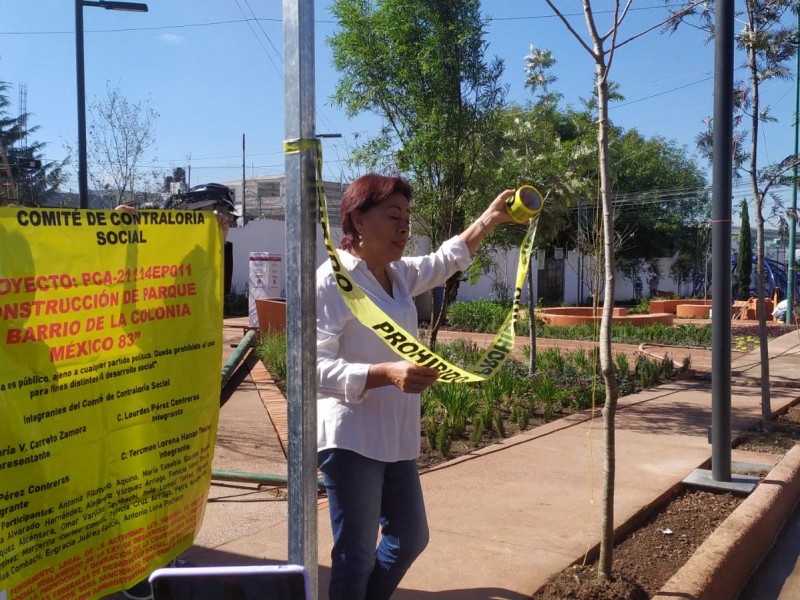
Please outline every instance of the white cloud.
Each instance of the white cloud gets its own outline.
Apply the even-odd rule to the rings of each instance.
[[[184,39],[183,37],[175,34],[171,34],[162,34],[158,37],[164,42],[172,44],[179,44],[183,43]]]

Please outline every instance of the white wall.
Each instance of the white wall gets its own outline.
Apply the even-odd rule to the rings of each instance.
[[[249,258],[250,252],[265,252],[281,255],[282,259],[282,282],[286,282],[286,271],[285,222],[276,220],[259,220],[250,222],[244,227],[232,228],[229,232],[227,240],[233,243],[233,265],[232,288],[239,292],[246,292],[249,278]],[[316,246],[316,255],[317,265],[321,264],[327,257],[322,238],[321,226],[317,225]],[[334,240],[338,244],[338,237]]]
[[[258,220],[249,222],[246,226],[231,229],[227,239],[233,243],[233,269],[232,284],[234,289],[241,292],[246,291],[249,278],[249,252],[265,252],[282,255],[282,283],[286,280],[285,222],[276,220]],[[497,273],[485,273],[474,286],[466,282],[459,287],[458,300],[466,301],[495,298],[493,283],[496,278],[503,282],[512,292],[514,288],[519,249],[507,252],[497,251],[492,255],[497,264]],[[564,274],[564,304],[576,304],[578,296],[577,252],[567,252]],[[664,258],[660,260],[661,275],[659,290],[678,292],[677,286],[668,274],[673,258]],[[615,298],[624,302],[634,297],[632,283],[617,272]],[[411,241],[406,253],[421,254],[431,250],[427,238],[418,238]],[[317,265],[321,264],[327,257],[322,238],[321,226],[316,226],[316,255]],[[531,266],[534,270],[534,295],[538,298],[538,267],[543,266],[543,261],[532,261]],[[337,248],[341,232],[335,229],[332,232]],[[527,278],[523,287],[522,301],[527,302]],[[647,283],[645,279],[643,290],[643,297],[649,296]],[[584,286],[584,300],[589,296],[588,287]],[[683,292],[688,292],[685,285]]]

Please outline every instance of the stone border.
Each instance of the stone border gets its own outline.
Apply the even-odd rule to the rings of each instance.
[[[652,599],[718,600],[724,598],[736,598],[748,581],[753,572],[772,546],[777,536],[791,514],[800,496],[800,445],[795,445],[775,466],[758,486],[706,540],[695,552],[686,564],[654,595]]]

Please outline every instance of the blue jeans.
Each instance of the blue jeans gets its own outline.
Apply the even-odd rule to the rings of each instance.
[[[417,467],[414,460],[387,463],[370,459],[351,451],[338,449],[320,451],[318,458],[328,495],[333,538],[332,565],[328,600],[388,600],[413,562],[425,548],[430,537]],[[376,545],[379,526],[381,534],[380,543]]]

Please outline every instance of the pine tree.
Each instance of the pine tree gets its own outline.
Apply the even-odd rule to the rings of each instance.
[[[749,219],[749,212],[746,200],[741,200],[741,224],[739,236],[739,242],[735,276],[738,299],[743,300],[748,300],[750,293],[752,267],[753,259],[752,239]]]
[[[0,81],[0,144],[5,150],[11,177],[5,168],[0,168],[0,204],[12,202],[30,206],[40,205],[46,202],[65,180],[63,168],[67,161],[45,161],[43,155],[45,143],[35,142],[27,142],[28,136],[38,131],[38,126],[27,127],[27,114],[12,117],[9,113],[10,103],[8,95],[9,83]]]

